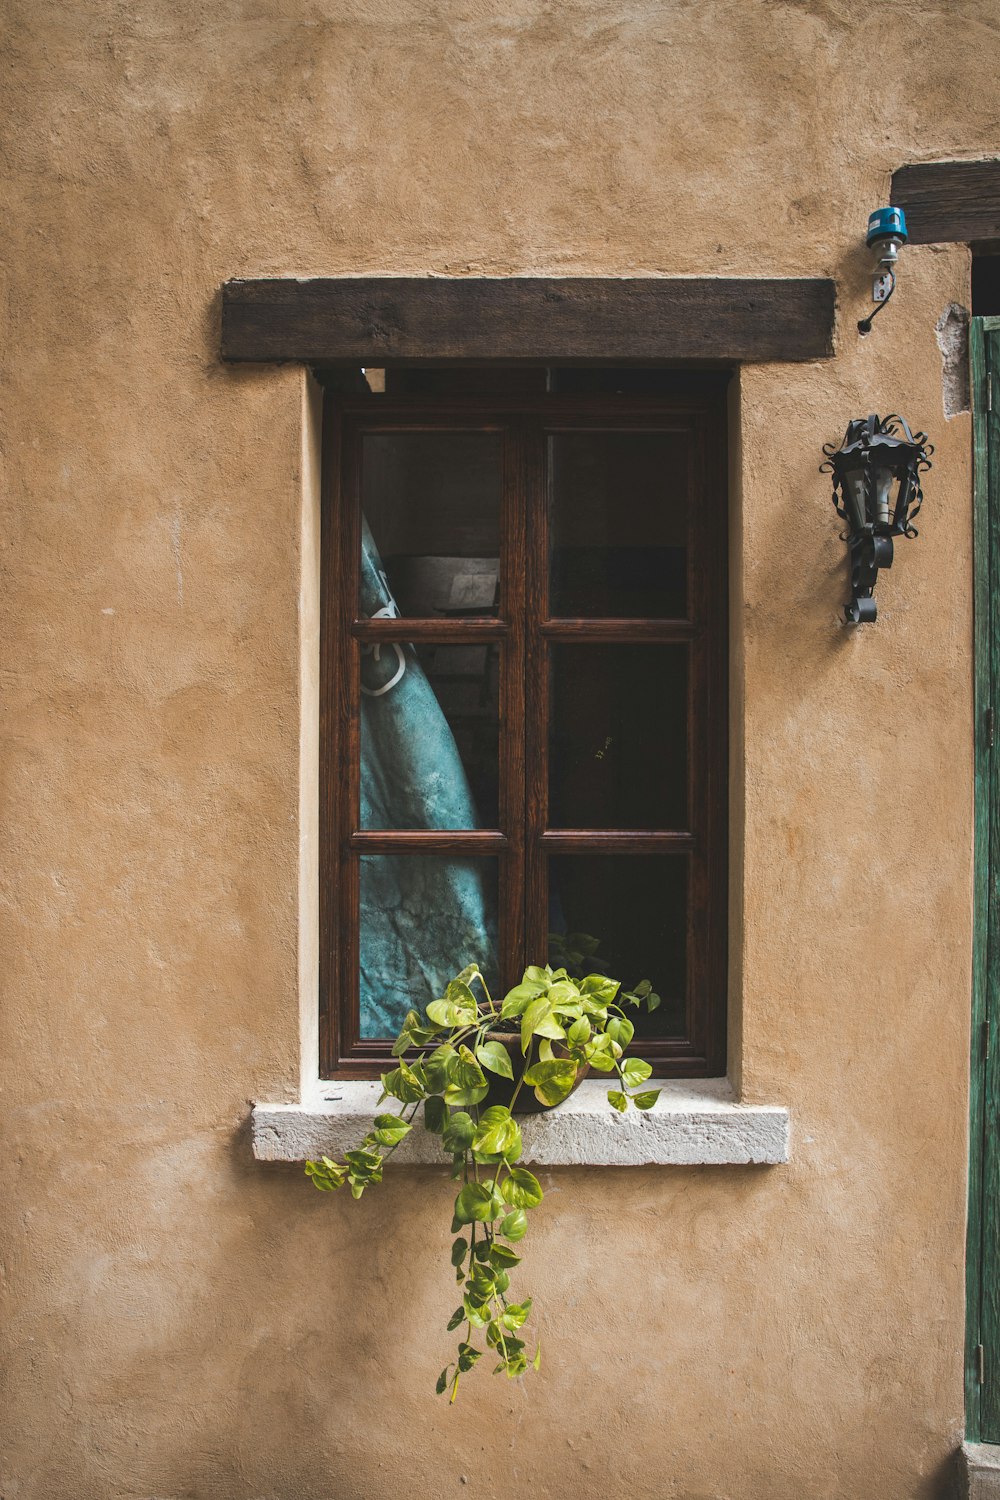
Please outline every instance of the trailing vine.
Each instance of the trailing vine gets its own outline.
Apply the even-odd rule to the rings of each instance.
[[[346,1185],[355,1199],[382,1178],[385,1163],[409,1133],[422,1105],[425,1129],[440,1137],[442,1149],[451,1158],[453,1179],[461,1182],[453,1209],[451,1261],[463,1298],[448,1322],[449,1332],[464,1327],[455,1358],[439,1375],[436,1390],[456,1398],[460,1378],[490,1349],[499,1358],[493,1372],[513,1378],[525,1373],[530,1361],[522,1331],[532,1311],[532,1298],[514,1301],[507,1294],[520,1256],[513,1248],[527,1233],[529,1212],[542,1203],[543,1191],[535,1175],[519,1164],[524,1146],[515,1108],[525,1085],[545,1109],[562,1103],[588,1068],[614,1076],[619,1087],[608,1089],[608,1101],[616,1111],[652,1109],[661,1090],[642,1089],[652,1070],[648,1062],[623,1055],[635,1032],[624,1007],[655,1009],[661,1003],[647,980],[625,992],[617,981],[596,973],[577,981],[563,968],[531,966],[497,1006],[478,966],[473,963],[448,984],[445,995],[429,1003],[423,1016],[411,1009],[392,1049],[398,1065],[382,1075],[381,1105],[390,1096],[402,1106],[397,1113],[379,1113],[361,1145],[336,1162],[327,1157],[305,1164],[315,1188],[332,1192]],[[508,1103],[487,1103],[491,1090],[506,1090]],[[537,1342],[530,1363],[538,1370],[541,1348]]]

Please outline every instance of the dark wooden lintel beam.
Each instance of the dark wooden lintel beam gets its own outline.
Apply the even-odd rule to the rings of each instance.
[[[922,163],[904,166],[892,174],[891,203],[905,210],[910,243],[972,242],[1000,238],[1000,160]]]
[[[394,363],[485,361],[552,365],[576,363],[635,364],[688,360],[739,361],[801,361],[832,355],[836,285],[828,279],[654,278],[385,278],[231,280],[223,286],[222,355],[229,361],[294,361],[379,367]]]

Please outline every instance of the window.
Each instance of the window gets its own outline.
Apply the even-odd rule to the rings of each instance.
[[[648,977],[662,997],[662,1007],[637,1025],[636,1043],[662,1076],[717,1074],[725,1067],[727,698],[725,376],[672,372],[484,369],[398,370],[356,391],[328,390],[324,457],[322,703],[321,1063],[324,1076],[374,1076],[408,1008],[425,1004],[460,967],[477,959],[497,993],[515,982],[526,963],[551,960],[583,973],[599,968],[631,984]]]

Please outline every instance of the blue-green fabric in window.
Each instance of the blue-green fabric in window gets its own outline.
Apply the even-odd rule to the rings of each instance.
[[[360,1034],[365,1039],[395,1037],[410,1007],[419,1009],[443,992],[447,981],[468,963],[478,961],[488,976],[495,971],[497,897],[494,859],[409,855],[362,857],[360,876]],[[473,829],[480,826],[471,790],[450,728],[412,645],[380,642],[363,648],[361,663],[361,827],[368,829]],[[362,618],[399,618],[368,523],[363,521],[360,608]]]

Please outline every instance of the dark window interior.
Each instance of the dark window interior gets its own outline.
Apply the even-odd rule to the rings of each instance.
[[[972,263],[972,316],[1000,316],[1000,246],[995,242],[989,242],[982,246],[974,245]]]
[[[510,985],[526,962],[581,963],[632,983],[648,976],[662,996],[663,1006],[636,1029],[660,1075],[710,1074],[724,1069],[726,716],[725,373],[712,371],[509,367],[321,371],[329,393],[324,534],[324,803],[323,1072],[368,1076],[384,1065],[397,1004],[371,965],[409,921],[407,1005],[427,1002],[439,966],[456,970],[479,953],[439,953],[440,939],[422,919],[454,867],[467,869],[489,911],[498,982]],[[425,821],[425,786],[438,768],[375,749],[392,715],[393,682],[427,683],[452,739],[474,809],[453,822]],[[382,765],[377,798],[359,800],[363,765]],[[366,547],[390,603],[373,613]],[[596,958],[571,956],[576,933],[600,940]],[[385,995],[384,1009],[359,1003],[358,972],[364,993]],[[416,725],[404,718],[393,725],[396,748]],[[362,713],[344,711],[351,694],[370,695]]]

